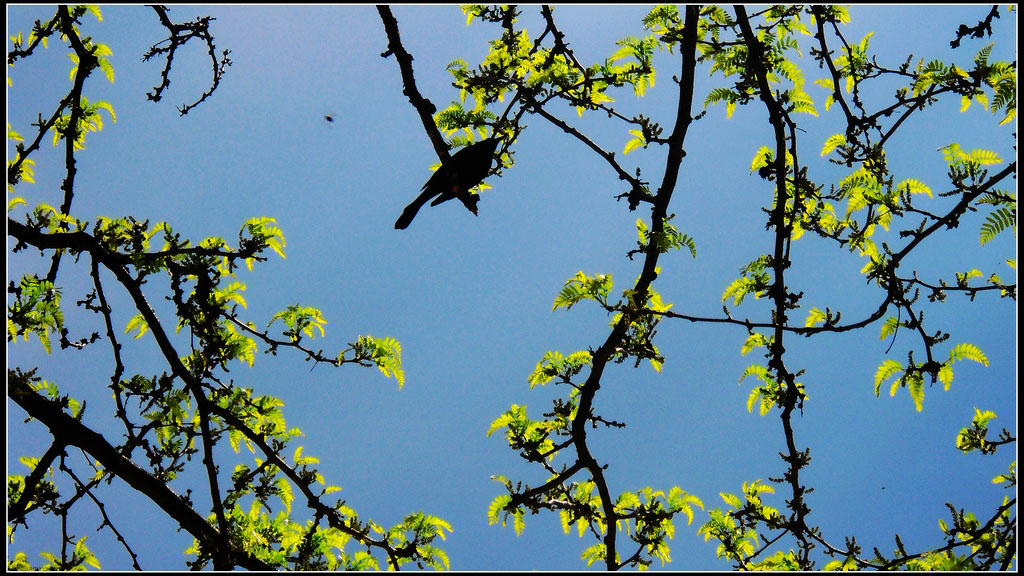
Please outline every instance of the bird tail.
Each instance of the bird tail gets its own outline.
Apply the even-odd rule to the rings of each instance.
[[[419,209],[422,205],[422,203],[418,204],[414,202],[406,207],[398,219],[395,223],[395,229],[405,230],[409,226],[416,215]]]
[[[421,193],[405,208],[395,224],[395,229],[406,229],[410,224],[420,209],[432,198],[439,193],[435,174],[421,189]]]

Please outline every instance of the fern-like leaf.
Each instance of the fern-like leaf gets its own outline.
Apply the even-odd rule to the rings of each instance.
[[[976,346],[966,343],[955,345],[950,351],[950,361],[953,362],[965,359],[974,361],[987,367],[989,363],[984,353]]]
[[[903,371],[902,365],[898,362],[894,360],[886,360],[879,367],[876,372],[875,379],[875,392],[877,398],[880,394],[881,385],[894,375]]]
[[[992,241],[996,235],[1010,227],[1016,234],[1015,217],[1015,211],[1003,206],[989,214],[981,228],[980,244],[984,245]]]

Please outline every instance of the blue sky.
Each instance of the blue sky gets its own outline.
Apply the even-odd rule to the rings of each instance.
[[[107,6],[101,24],[87,17],[83,32],[112,48],[115,84],[94,74],[84,90],[89,99],[109,101],[118,115],[80,153],[74,212],[80,219],[128,215],[167,223],[194,241],[217,235],[232,242],[245,219],[274,216],[287,239],[286,255],[239,274],[249,305],[245,316],[263,326],[274,313],[295,302],[321,309],[328,322],[323,350],[338,351],[359,335],[390,336],[402,342],[405,388],[370,369],[314,367],[286,351],[231,370],[235,383],[285,400],[288,423],[305,431],[305,454],[321,458],[320,471],[362,517],[389,527],[417,509],[445,518],[456,529],[444,546],[456,570],[580,569],[579,553],[594,542],[562,533],[556,515],[527,516],[524,535],[486,523],[487,504],[504,490],[488,478],[495,473],[537,485],[546,479],[485,430],[514,403],[538,416],[562,390],[528,388],[527,377],[548,349],[568,353],[602,343],[609,318],[593,306],[551,312],[554,295],[575,272],[613,274],[618,292],[631,286],[641,268],[624,255],[636,245],[635,214],[613,198],[625,189],[608,167],[542,119],[533,116],[514,149],[516,166],[490,181],[475,218],[454,202],[422,210],[408,230],[393,230],[394,221],[430,174],[437,158],[401,86],[396,61],[379,57],[387,41],[373,6],[172,6],[172,20],[211,15],[218,48],[231,50],[232,65],[215,95],[183,119],[174,108],[206,90],[210,71],[199,47],[177,59],[163,103],[147,103],[144,94],[157,84],[162,62],[141,63],[145,49],[164,36],[152,10],[139,6]],[[984,515],[1003,498],[989,479],[1006,471],[1009,456],[964,456],[953,442],[978,407],[998,413],[994,426],[1016,431],[1016,302],[983,294],[972,304],[953,293],[944,306],[925,306],[929,327],[980,347],[991,361],[988,368],[960,362],[950,392],[928,387],[923,412],[917,413],[908,394],[873,396],[874,369],[887,358],[902,360],[920,344],[902,332],[887,356],[876,325],[857,333],[788,340],[789,367],[802,370],[810,399],[795,425],[798,444],[810,447],[813,461],[804,473],[813,520],[836,545],[852,534],[864,547],[892,551],[897,531],[910,551],[940,544],[938,518],[948,518],[945,501]],[[707,508],[724,507],[719,492],[738,493],[742,482],[782,475],[783,434],[776,413],[762,418],[745,410],[752,383],[736,384],[745,367],[764,361],[756,351],[742,358],[743,328],[665,321],[657,344],[667,359],[662,375],[627,363],[609,369],[595,407],[628,428],[592,434],[596,458],[607,463],[612,492],[680,487],[703,500]],[[762,210],[772,191],[748,170],[755,151],[770,142],[769,126],[757,103],[726,120],[724,107],[714,107],[690,129],[679,189],[673,199],[674,224],[697,241],[698,258],[680,251],[665,256],[656,288],[676,312],[719,317],[722,293],[743,265],[771,247]],[[952,98],[911,119],[887,153],[897,179],[918,178],[939,191],[949,187],[939,148],[953,141],[1013,158],[1015,124],[996,128],[997,118],[975,106],[963,115]],[[846,38],[857,42],[869,31],[878,57],[894,68],[909,54],[968,64],[987,41],[969,40],[954,54],[948,47],[958,23],[975,23],[988,11],[968,6],[916,7],[854,6]],[[395,6],[405,46],[413,55],[419,90],[440,108],[459,97],[444,67],[456,58],[478,63],[497,30],[478,21],[469,27],[457,6]],[[860,258],[808,237],[795,244],[790,288],[805,291],[804,308],[828,306],[852,320],[874,309],[882,296],[862,281]],[[9,366],[33,367],[77,398],[89,399],[88,421],[109,433],[109,350],[98,344],[84,352],[44,354],[35,340],[8,345]],[[26,137],[38,112],[46,117],[67,89],[67,50],[56,44],[9,69],[8,123]],[[984,214],[972,214],[946,239],[935,241],[911,265],[930,280],[970,268],[1016,278],[1003,262],[1016,257],[1015,236],[1006,232],[982,250],[976,244]],[[182,551],[192,542],[150,505],[114,482],[106,502],[125,530],[146,535],[132,541],[145,569],[183,568]],[[642,35],[643,6],[559,7],[554,14],[580,60],[598,62],[614,52],[617,38]],[[662,52],[656,87],[638,103],[629,90],[613,94],[628,116],[640,110],[671,127],[676,60]],[[692,526],[678,525],[669,569],[729,569],[695,531],[707,516],[698,514]],[[42,454],[49,436],[8,401],[8,473],[22,473],[17,456]],[[817,157],[822,141],[842,128],[834,111],[807,122],[801,144],[815,180],[834,183],[847,173]],[[19,197],[58,205],[63,149],[46,148],[36,156],[36,184],[18,186]],[[106,570],[129,568],[128,559],[90,511],[75,518]],[[68,323],[88,335],[97,321],[72,305],[87,291],[87,262],[62,267]],[[621,155],[628,127],[565,109],[555,112]],[[8,550],[28,552],[32,561],[59,541],[53,519],[36,517]],[[162,369],[152,338],[123,342],[130,370],[146,374]],[[1017,15],[1001,11],[993,59],[1012,59]],[[8,32],[28,31],[33,21],[53,14],[46,6],[8,6]],[[657,183],[664,154],[654,150],[630,153],[623,161]],[[8,256],[8,278],[45,266],[32,252]],[[736,317],[767,318],[768,306],[752,300],[732,309]],[[696,103],[721,79],[699,74]],[[522,22],[538,32],[536,9],[527,7]],[[823,75],[813,63],[803,63],[808,82]],[[824,90],[807,87],[823,113]],[[150,283],[157,306],[168,289]],[[784,508],[782,491],[770,505]]]

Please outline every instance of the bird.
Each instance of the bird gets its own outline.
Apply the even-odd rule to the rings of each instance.
[[[421,188],[421,193],[404,210],[394,225],[396,229],[407,229],[421,207],[433,198],[430,205],[434,206],[454,198],[459,198],[475,216],[477,212],[476,207],[477,196],[469,195],[469,190],[480,183],[489,173],[494,154],[501,140],[494,136],[460,149],[452,156],[446,167],[442,165]]]

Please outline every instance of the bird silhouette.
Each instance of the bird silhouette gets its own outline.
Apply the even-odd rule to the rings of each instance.
[[[413,220],[420,208],[433,198],[430,205],[434,206],[454,198],[459,198],[475,216],[477,212],[476,208],[477,196],[469,194],[469,190],[480,183],[487,176],[500,139],[491,137],[461,149],[452,156],[447,168],[443,165],[434,173],[421,189],[421,194],[406,207],[394,225],[396,229],[406,229]]]

